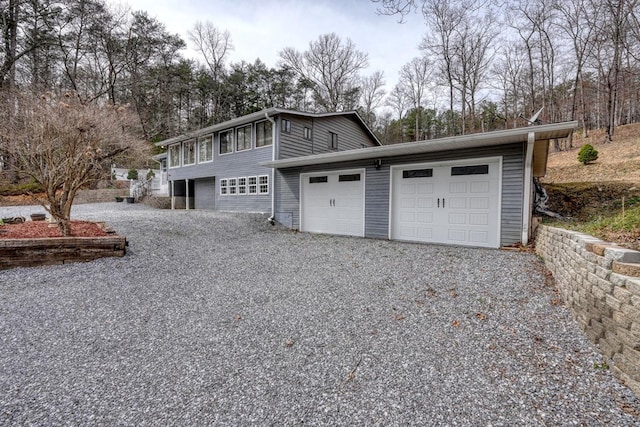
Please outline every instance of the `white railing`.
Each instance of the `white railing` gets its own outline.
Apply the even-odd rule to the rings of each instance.
[[[130,197],[133,197],[137,201],[144,196],[151,194],[152,190],[152,185],[153,177],[147,179],[137,180],[130,180]]]

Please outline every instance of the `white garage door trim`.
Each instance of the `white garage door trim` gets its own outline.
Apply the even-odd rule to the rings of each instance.
[[[353,236],[364,237],[365,227],[365,189],[366,169],[362,168],[360,169],[334,170],[304,173],[300,174],[300,201],[299,205],[300,219],[300,230],[304,232],[320,233],[325,234],[349,235]],[[361,210],[361,215],[356,211],[356,217],[353,218],[352,229],[347,231],[343,230],[336,230],[335,226],[335,222],[325,227],[321,226],[307,226],[309,221],[305,217],[305,204],[308,196],[305,191],[307,185],[313,185],[308,183],[308,178],[313,177],[322,177],[327,176],[329,181],[333,177],[335,177],[335,184],[340,185],[338,178],[341,175],[351,175],[353,174],[360,174],[360,181],[354,181],[360,184],[361,197],[352,199],[350,203],[359,203],[359,206],[350,206],[356,210]],[[327,187],[326,189],[329,193],[325,195],[320,194],[321,202],[314,200],[318,206],[316,208],[325,208],[326,212],[333,215],[338,213],[329,209],[334,209],[341,208],[340,196],[338,188]],[[337,189],[339,196],[332,196]],[[321,194],[323,190],[319,190]]]
[[[497,166],[497,186],[495,196],[497,199],[497,207],[495,211],[495,219],[496,235],[486,244],[471,243],[464,245],[471,246],[475,246],[492,247],[496,248],[500,246],[501,236],[502,191],[502,156],[495,157],[483,157],[470,159],[409,164],[395,165],[390,168],[389,224],[389,239],[414,241],[440,243],[447,243],[456,244],[456,243],[443,241],[426,237],[422,239],[405,239],[395,238],[398,234],[395,229],[397,228],[396,221],[396,215],[394,202],[395,198],[394,190],[396,186],[395,182],[397,173],[404,170],[433,168],[434,169],[442,167],[445,168],[456,166],[469,166],[476,165],[480,163],[487,164],[491,164]],[[448,179],[439,181],[449,183],[452,181]]]

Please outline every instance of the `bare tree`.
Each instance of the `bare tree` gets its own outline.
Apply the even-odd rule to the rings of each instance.
[[[229,30],[221,30],[214,26],[213,22],[207,21],[202,22],[198,21],[188,33],[189,39],[194,45],[196,51],[200,54],[211,74],[213,85],[212,98],[213,103],[212,107],[214,120],[219,120],[223,118],[222,107],[222,95],[223,89],[221,80],[225,71],[225,63],[229,53],[233,50],[233,46]]]
[[[374,110],[379,107],[385,95],[384,85],[385,84],[383,71],[378,70],[369,76],[363,77],[360,81],[360,94],[363,116],[363,118],[367,124],[371,127],[374,125],[375,119],[375,114]]]
[[[316,41],[310,42],[308,51],[300,52],[291,47],[287,47],[280,52],[283,65],[289,67],[298,74],[300,78],[307,80],[313,84],[313,93],[316,104],[322,109],[329,111],[340,111],[348,108],[354,99],[354,92],[358,92],[357,84],[360,72],[368,65],[368,55],[357,50],[353,42],[349,38],[343,43],[339,36],[334,33],[321,35]]]
[[[401,68],[400,75],[400,81],[402,86],[406,88],[406,93],[416,112],[415,135],[415,141],[421,140],[420,127],[420,120],[422,107],[427,88],[431,75],[431,65],[428,59],[424,56],[415,58]]]
[[[135,121],[125,106],[113,105],[83,104],[75,94],[68,93],[60,97],[47,94],[37,97],[24,93],[16,98],[15,114],[0,129],[0,138],[6,142],[7,151],[15,160],[21,173],[42,186],[46,197],[38,200],[57,222],[63,236],[71,235],[70,220],[71,207],[77,191],[99,176],[103,166],[110,164],[110,159],[126,152],[144,151],[148,145],[135,137]],[[8,106],[3,104],[3,114]]]
[[[386,105],[390,106],[397,115],[397,121],[401,123],[404,118],[405,112],[407,107],[410,103],[406,88],[400,83],[397,83],[387,97],[386,100]],[[400,142],[404,142],[404,127],[402,127],[400,135]]]

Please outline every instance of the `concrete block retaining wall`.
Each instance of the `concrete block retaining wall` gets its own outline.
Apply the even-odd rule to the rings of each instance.
[[[640,276],[640,252],[629,250],[600,240],[586,234],[542,225],[538,227],[536,242],[536,252],[542,257],[547,267],[554,275],[557,287],[565,303],[572,311],[580,327],[591,341],[598,346],[602,354],[612,361],[612,372],[634,391],[640,398]]]

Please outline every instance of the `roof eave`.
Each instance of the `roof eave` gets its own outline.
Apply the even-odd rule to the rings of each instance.
[[[459,136],[449,137],[438,139],[359,149],[278,160],[262,163],[261,165],[276,169],[305,166],[317,164],[342,162],[413,154],[417,154],[466,148],[488,147],[526,141],[529,133],[534,132],[536,136],[536,140],[540,140],[567,137],[577,127],[577,122],[573,121],[497,131]]]

